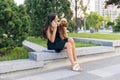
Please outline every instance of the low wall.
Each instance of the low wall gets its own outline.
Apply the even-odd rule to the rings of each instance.
[[[99,45],[104,46],[116,47],[120,47],[120,40],[105,40],[99,39],[85,38],[75,38],[74,36],[74,40],[77,41],[85,42],[89,42],[97,44],[101,44]]]

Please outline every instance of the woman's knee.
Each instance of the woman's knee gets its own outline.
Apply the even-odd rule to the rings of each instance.
[[[71,49],[72,47],[71,43],[69,42],[66,43],[66,48],[67,48]]]
[[[68,42],[73,43],[74,43],[74,39],[72,38],[68,38]]]

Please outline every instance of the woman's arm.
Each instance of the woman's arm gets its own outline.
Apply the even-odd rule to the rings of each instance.
[[[67,28],[65,26],[64,28],[64,37],[67,38],[68,38]]]
[[[53,34],[50,33],[50,28],[48,28],[47,32],[47,36],[49,40],[53,43],[54,43],[56,35],[57,27],[55,25],[53,28]]]

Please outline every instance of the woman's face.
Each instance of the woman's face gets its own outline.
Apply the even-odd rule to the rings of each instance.
[[[54,20],[57,24],[58,21],[58,17],[57,14]]]

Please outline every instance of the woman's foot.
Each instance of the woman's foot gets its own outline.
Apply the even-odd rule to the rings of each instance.
[[[72,67],[73,72],[74,71],[75,71],[79,72],[83,70],[79,65],[78,63],[76,64]]]
[[[79,62],[77,61],[75,61],[75,64],[79,64]]]

